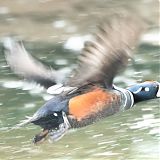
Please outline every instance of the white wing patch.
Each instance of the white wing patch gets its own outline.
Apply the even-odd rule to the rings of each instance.
[[[47,93],[54,95],[57,95],[67,91],[70,93],[73,91],[74,91],[78,88],[76,87],[63,86],[63,84],[56,84],[58,85],[54,85],[50,87],[47,89]]]

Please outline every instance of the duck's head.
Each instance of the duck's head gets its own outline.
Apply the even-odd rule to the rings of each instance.
[[[160,97],[160,83],[156,81],[145,81],[147,82],[140,83],[127,88],[127,90],[129,90],[133,95],[135,102],[138,102],[151,99],[158,98]]]

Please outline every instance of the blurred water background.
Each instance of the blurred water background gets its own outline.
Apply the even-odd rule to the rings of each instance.
[[[159,40],[160,36],[159,27],[159,0],[136,0],[132,1],[124,0],[120,1],[116,0],[67,0],[4,0],[0,0],[0,160],[26,160],[30,159],[35,160],[50,160],[54,159],[61,160],[73,160],[77,159],[92,160],[150,160],[160,160],[160,127],[159,100],[157,99],[137,104],[134,108],[123,113],[112,116],[92,125],[77,130],[72,130],[59,141],[51,144],[47,141],[40,145],[32,145],[32,137],[41,130],[38,126],[31,125],[15,130],[9,130],[26,116],[32,115],[50,96],[40,87],[33,84],[29,84],[25,82],[20,78],[15,76],[10,70],[5,61],[2,47],[3,37],[10,35],[14,35],[23,40],[26,48],[31,54],[47,64],[57,68],[70,67],[75,64],[77,55],[79,54],[79,50],[83,47],[84,40],[88,38],[90,33],[95,30],[97,24],[104,18],[109,18],[110,13],[124,13],[128,11],[143,17],[148,25],[148,31],[142,36],[140,46],[136,51],[133,62],[129,65],[126,71],[115,79],[116,84],[123,87],[145,80],[160,80],[160,69],[159,65],[160,55]]]

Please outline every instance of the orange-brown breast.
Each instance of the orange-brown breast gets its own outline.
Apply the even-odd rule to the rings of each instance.
[[[94,90],[89,92],[72,98],[69,102],[69,113],[75,117],[73,118],[75,118],[79,121],[87,117],[88,117],[93,114],[103,110],[105,108],[103,107],[108,107],[111,102],[115,99],[115,94],[111,93],[112,92],[107,92],[99,88],[98,88]]]

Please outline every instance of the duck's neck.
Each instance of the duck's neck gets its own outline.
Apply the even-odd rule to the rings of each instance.
[[[113,87],[116,91],[120,92],[122,101],[123,103],[121,108],[122,110],[126,110],[132,107],[133,107],[134,103],[134,99],[133,95],[129,90],[118,87],[114,85]]]

